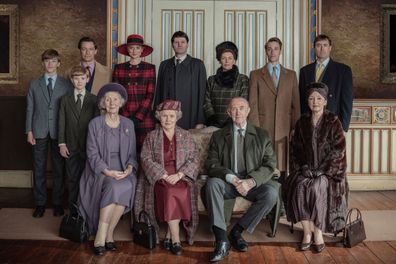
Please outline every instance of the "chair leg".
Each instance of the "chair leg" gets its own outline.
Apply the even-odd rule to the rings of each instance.
[[[275,237],[277,230],[279,222],[280,217],[280,213],[282,206],[282,202],[280,188],[277,202],[274,206],[270,213],[271,215],[269,218],[271,229],[271,233],[270,233],[266,236],[271,237]]]

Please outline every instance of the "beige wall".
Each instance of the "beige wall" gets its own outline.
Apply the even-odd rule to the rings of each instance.
[[[19,59],[19,84],[13,85],[0,84],[0,96],[22,96],[26,95],[30,80],[36,78],[42,73],[41,60],[40,56],[43,51],[49,48],[57,49],[61,56],[61,66],[59,72],[63,75],[66,70],[79,61],[79,51],[77,47],[78,41],[82,36],[90,36],[97,41],[99,50],[97,58],[99,62],[105,63],[106,51],[107,1],[103,0],[92,1],[90,0],[54,0],[50,1],[42,0],[8,0],[5,4],[17,4],[19,8],[19,34],[20,38]]]
[[[396,99],[396,84],[380,84],[380,8],[381,4],[387,4],[391,3],[396,4],[396,0],[346,0],[340,1],[326,0],[322,0],[322,11],[321,32],[330,36],[333,42],[332,57],[336,60],[350,65],[353,71],[354,91],[355,98]]]

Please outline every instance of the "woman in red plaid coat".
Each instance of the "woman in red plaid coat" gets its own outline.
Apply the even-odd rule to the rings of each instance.
[[[153,49],[152,47],[144,43],[144,39],[141,35],[133,34],[127,37],[127,43],[121,45],[116,48],[119,53],[130,57],[130,61],[115,65],[113,76],[113,81],[122,84],[128,92],[128,100],[122,112],[122,115],[128,117],[134,122],[136,136],[137,150],[139,153],[147,133],[154,129],[155,125],[151,106],[153,101],[154,95],[156,78],[155,65],[142,61],[142,58],[152,53]]]

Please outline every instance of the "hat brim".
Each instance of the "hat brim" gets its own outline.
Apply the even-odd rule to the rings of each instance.
[[[121,45],[116,48],[117,52],[121,54],[126,56],[130,56],[127,49],[128,45],[139,45],[143,47],[144,47],[143,51],[141,55],[141,57],[145,57],[149,55],[153,52],[153,48],[150,46],[146,44],[134,43],[126,43]]]

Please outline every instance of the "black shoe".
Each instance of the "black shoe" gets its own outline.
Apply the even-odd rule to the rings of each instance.
[[[318,244],[320,245],[314,244],[314,250],[316,253],[320,253],[325,249],[325,245],[324,243],[322,244]]]
[[[116,246],[115,242],[106,242],[105,245],[105,249],[111,251],[115,251],[117,250],[117,246]]]
[[[172,245],[172,240],[169,238],[165,238],[163,241],[163,248],[166,250],[170,250]]]
[[[173,254],[177,255],[181,255],[182,251],[182,247],[180,242],[176,242],[172,244],[171,245],[170,250]]]
[[[43,206],[36,206],[35,210],[32,215],[35,218],[39,218],[43,217],[45,211],[45,207]]]
[[[309,250],[312,244],[312,241],[308,243],[301,243],[300,246],[300,251],[305,251]]]
[[[210,259],[211,262],[216,262],[222,260],[227,256],[229,255],[230,247],[231,247],[229,242],[223,241],[217,241],[216,244],[214,252],[211,254]]]
[[[64,215],[64,210],[62,206],[60,205],[54,205],[53,210],[53,215],[57,217],[60,216]]]
[[[105,253],[105,249],[106,250],[104,246],[99,246],[95,247],[94,245],[94,254],[100,256],[101,256]]]
[[[237,250],[241,252],[246,252],[248,249],[248,244],[243,238],[241,235],[236,236],[232,235],[230,235],[229,238],[231,245]]]

